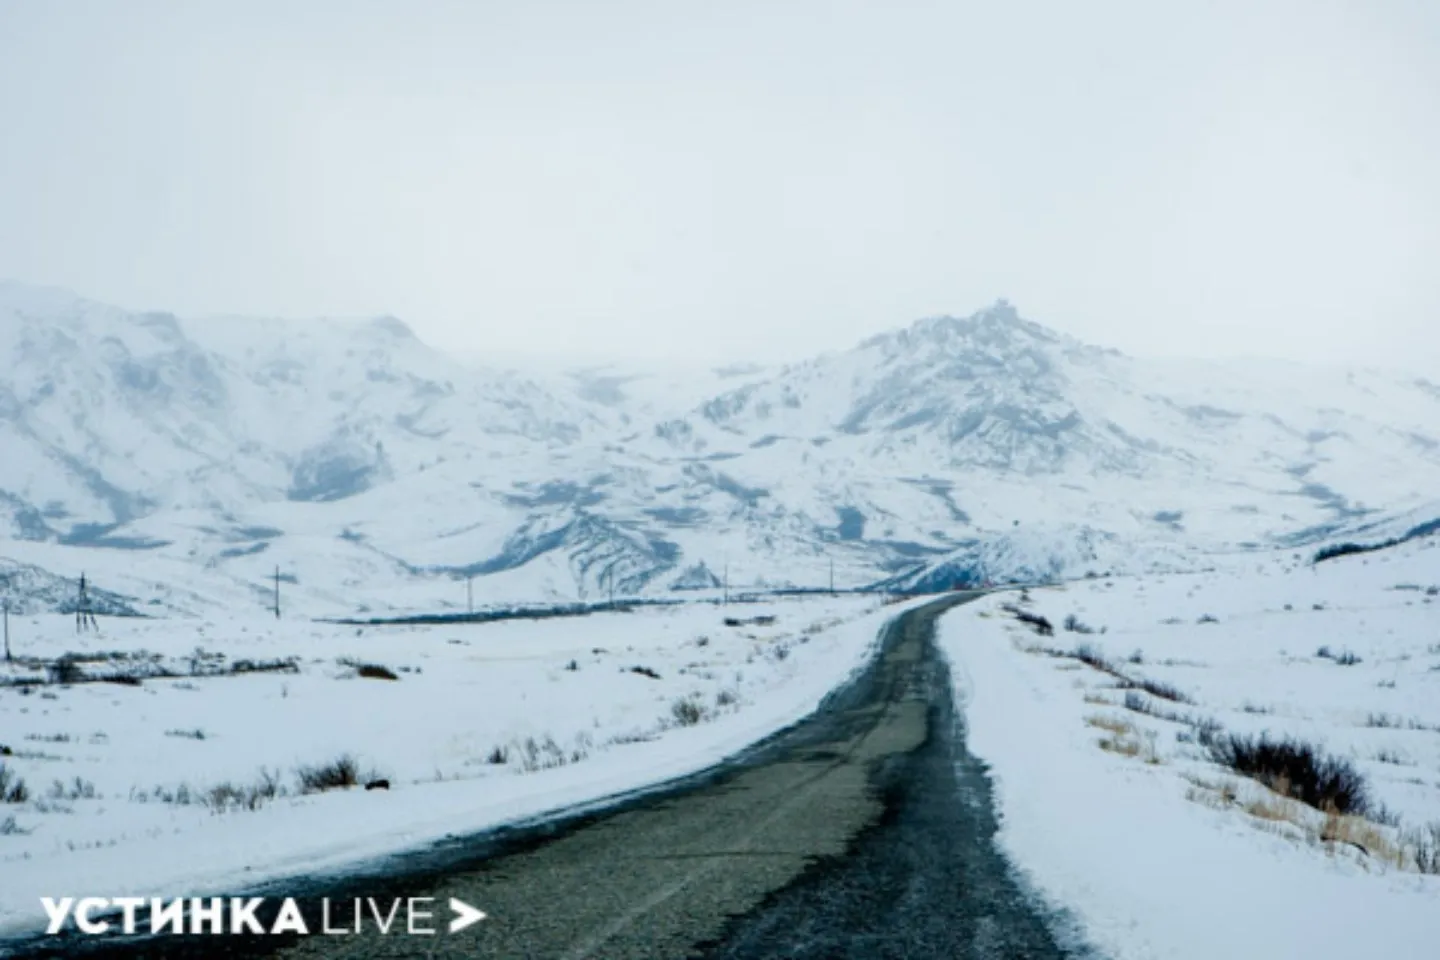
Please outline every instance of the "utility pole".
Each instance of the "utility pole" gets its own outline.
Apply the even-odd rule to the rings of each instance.
[[[615,593],[614,572],[613,567],[607,571],[607,575],[609,594],[609,606],[613,611],[615,604]]]
[[[78,586],[78,593],[76,607],[77,635],[92,625],[98,629],[98,624],[95,624],[93,615],[89,612],[89,601],[86,575],[82,572]]]
[[[473,574],[467,574],[466,580],[467,594],[467,614],[473,615],[474,611],[473,604]]]
[[[3,601],[4,642],[5,654],[5,660],[10,663],[13,659],[10,646],[10,641],[8,621],[9,607],[9,600],[7,596]]]
[[[728,560],[724,563],[723,570],[723,582],[722,605],[728,605]]]
[[[829,593],[833,596],[835,592],[834,579],[834,562],[832,557],[829,561]]]
[[[276,565],[274,575],[274,614],[277,621],[281,616],[280,593],[280,571],[278,565]]]

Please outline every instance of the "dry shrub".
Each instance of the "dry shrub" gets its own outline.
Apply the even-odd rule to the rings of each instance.
[[[20,804],[29,800],[30,792],[24,780],[4,764],[0,764],[0,803]]]
[[[360,780],[359,763],[355,756],[347,753],[325,764],[301,767],[296,771],[302,793],[311,793],[356,786]]]
[[[1425,874],[1440,875],[1440,823],[1431,823],[1427,827],[1414,829],[1406,832],[1402,837],[1402,844],[1419,872]]]
[[[671,712],[676,723],[685,727],[696,725],[709,718],[709,710],[696,698],[691,696],[677,699],[672,703]]]
[[[1127,737],[1103,737],[1099,742],[1099,746],[1106,751],[1133,758],[1140,755],[1142,746],[1139,740]]]
[[[1133,724],[1123,718],[1098,714],[1086,716],[1085,721],[1089,726],[1109,732],[1117,736],[1127,736],[1132,735],[1136,732]]]
[[[1230,805],[1230,801],[1219,793],[1213,790],[1192,784],[1186,791],[1186,799],[1216,809],[1227,809]]]
[[[1355,848],[1366,855],[1400,869],[1406,867],[1408,858],[1404,850],[1396,844],[1375,824],[1361,816],[1343,815],[1332,807],[1325,812],[1325,819],[1320,831],[1320,839],[1333,848],[1337,846],[1347,846]]]
[[[1291,797],[1321,811],[1333,810],[1344,815],[1363,816],[1369,809],[1368,785],[1363,775],[1346,759],[1327,754],[1318,746],[1290,738],[1272,740],[1262,734],[1259,738],[1233,734],[1214,738],[1208,749],[1213,760],[1268,787],[1278,794]]]

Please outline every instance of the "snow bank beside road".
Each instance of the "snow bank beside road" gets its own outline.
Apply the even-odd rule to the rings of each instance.
[[[1039,637],[1000,609],[1018,595],[1001,595],[955,610],[942,619],[940,634],[966,718],[969,749],[991,765],[1003,824],[997,841],[1046,900],[1075,913],[1095,947],[1116,958],[1428,958],[1440,955],[1440,878],[1401,869],[1342,844],[1325,844],[1290,824],[1253,816],[1245,807],[1269,792],[1212,764],[1197,745],[1183,741],[1190,728],[1126,709],[1113,677],[1069,659],[1025,651],[1038,645],[1065,650],[1088,641],[1129,673],[1176,686],[1195,703],[1158,703],[1159,710],[1216,719],[1231,731],[1297,735],[1347,759],[1365,774],[1375,799],[1413,826],[1440,821],[1440,604],[1426,587],[1440,582],[1440,548],[1421,546],[1304,568],[1287,555],[1242,573],[1090,581],[1033,593],[1029,608],[1055,624],[1055,636]],[[1131,724],[1140,752],[1135,757],[1101,750],[1095,722]],[[1237,799],[1227,803],[1194,786],[1194,780],[1231,783]],[[1315,654],[1325,645],[1354,652],[1360,661],[1348,666]],[[1071,614],[1098,631],[1089,635],[1066,632],[1061,623]],[[1399,720],[1399,726],[1371,726],[1377,715]]]
[[[153,679],[136,686],[96,683],[36,687],[31,694],[0,687],[0,734],[13,753],[4,762],[32,786],[29,802],[0,806],[0,820],[13,815],[20,832],[0,837],[0,932],[20,934],[41,924],[40,895],[190,896],[347,863],[542,814],[697,771],[805,715],[867,658],[883,622],[906,606],[880,609],[873,598],[839,597],[765,603],[651,608],[574,618],[443,627],[366,628],[305,624],[140,621],[107,623],[105,636],[79,641],[63,617],[24,620],[25,655],[147,651],[169,665],[204,651],[259,660],[299,656],[299,672]],[[347,750],[391,780],[392,790],[293,795],[293,772],[298,765],[322,763]],[[252,809],[213,813],[200,802],[174,802],[179,785],[188,784],[195,799],[220,781],[251,782],[261,766],[279,770],[292,792]],[[355,663],[376,663],[392,669],[398,681],[357,677]],[[52,780],[63,794],[76,776],[93,786],[95,796],[50,796]],[[704,715],[688,726],[674,713],[676,702],[693,702]],[[774,623],[723,624],[726,618],[775,617]],[[506,750],[507,763],[491,763],[496,747]]]

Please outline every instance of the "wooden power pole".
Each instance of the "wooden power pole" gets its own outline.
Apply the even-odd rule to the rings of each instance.
[[[474,612],[473,603],[473,574],[467,574],[466,580],[467,594],[467,614],[472,616]]]
[[[9,602],[8,597],[3,600],[4,642],[5,658],[7,662],[11,662],[13,659],[11,651],[8,621],[9,607]]]
[[[835,592],[834,577],[834,567],[833,556],[829,561],[829,593],[833,596]]]
[[[277,621],[281,616],[280,589],[280,571],[278,565],[276,565],[274,575],[274,614]]]
[[[78,589],[76,607],[76,622],[77,634],[82,632],[89,626],[89,606],[86,574],[82,571],[78,584]]]

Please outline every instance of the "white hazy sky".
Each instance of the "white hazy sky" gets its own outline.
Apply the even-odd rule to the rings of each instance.
[[[186,314],[400,315],[431,343],[472,352],[775,360],[842,346],[923,315],[966,312],[1004,296],[1036,321],[1136,354],[1262,354],[1440,370],[1440,5],[1429,0],[1173,2],[683,2],[357,2],[0,2],[0,276],[67,287],[101,300]]]

